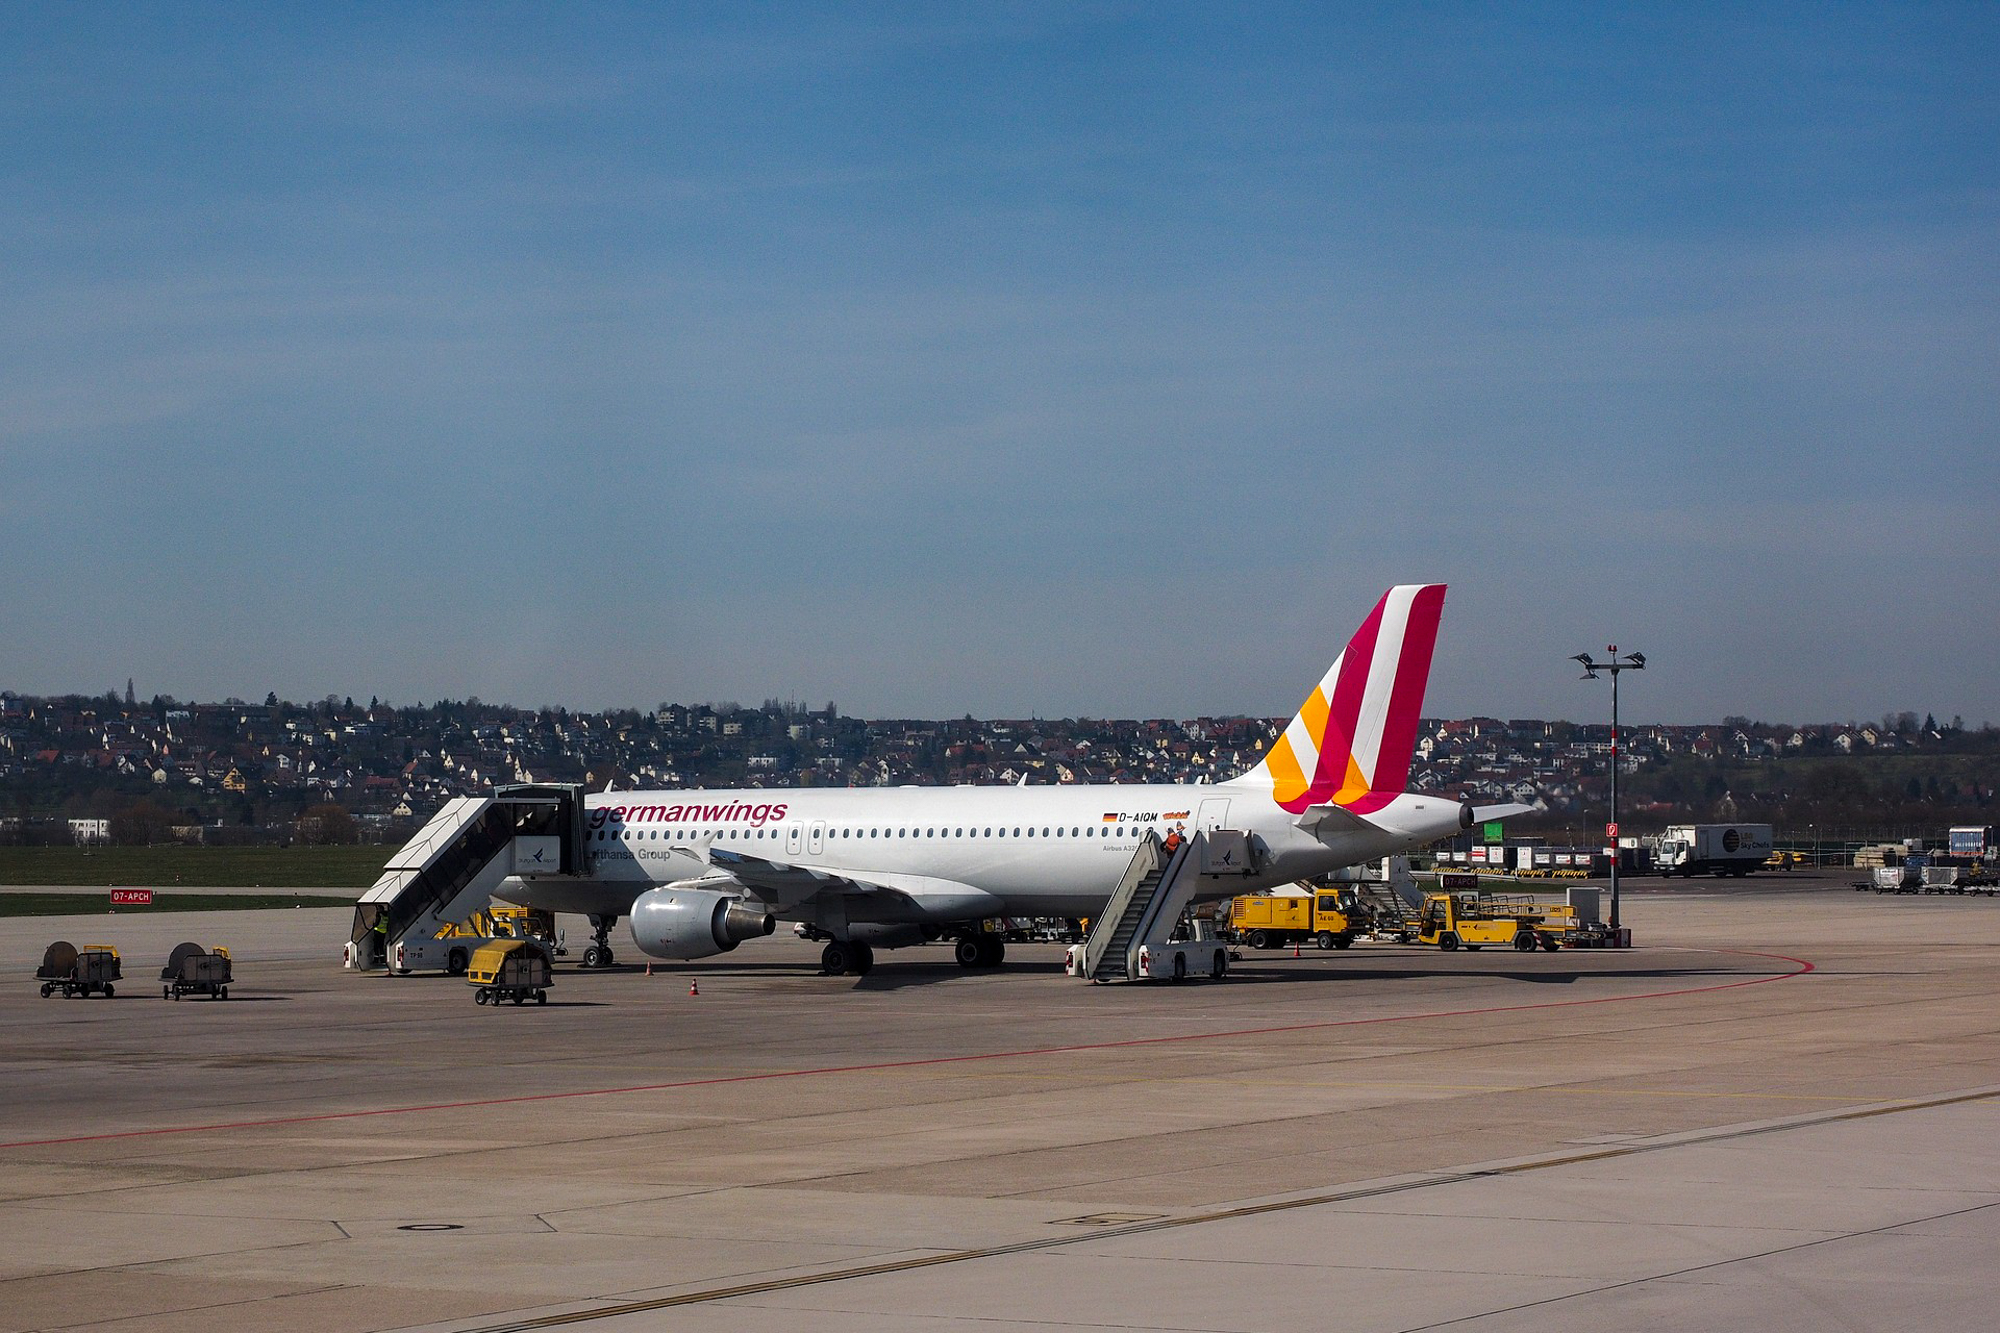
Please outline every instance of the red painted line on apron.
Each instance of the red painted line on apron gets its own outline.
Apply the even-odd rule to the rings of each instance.
[[[1797,965],[1795,971],[1704,986],[1636,994],[1292,1024],[1071,1045],[922,1058],[900,1061],[772,1071],[600,1089],[588,1089],[241,1121],[165,1127],[0,1143],[0,1150],[209,1132],[224,1132],[430,1112],[441,1112],[592,1097],[617,1096],[797,1078],[890,1071],[964,1063],[1080,1053],[1167,1044],[1188,1043],[1424,1020],[1479,1016],[1690,996],[1792,979],[1817,970],[1813,962],[1784,955],[1737,950],[1704,950],[1700,951],[1769,959]]]

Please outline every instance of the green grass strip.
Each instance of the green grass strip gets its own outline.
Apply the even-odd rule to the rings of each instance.
[[[184,888],[232,887],[350,889],[357,891],[372,886],[394,848],[379,846],[313,847],[0,847],[0,885]]]
[[[150,913],[195,911],[268,910],[301,907],[353,907],[354,898],[298,894],[238,894],[156,893],[151,906],[122,904],[112,909],[105,892],[0,893],[0,918],[63,915],[93,915],[142,916]]]

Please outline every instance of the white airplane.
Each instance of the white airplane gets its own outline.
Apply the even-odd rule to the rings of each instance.
[[[956,960],[967,968],[997,966],[1004,946],[978,923],[999,916],[1089,917],[1101,912],[1146,834],[1241,831],[1248,863],[1204,875],[1196,900],[1217,900],[1424,846],[1474,823],[1525,811],[1523,806],[1475,807],[1445,797],[1404,791],[1445,592],[1445,585],[1403,585],[1388,590],[1260,763],[1237,778],[1215,784],[1094,785],[920,788],[640,791],[594,794],[584,802],[589,876],[509,879],[498,895],[524,905],[591,915],[598,942],[584,955],[586,967],[610,962],[609,928],[628,913],[639,948],[656,958],[691,959],[724,952],[788,919],[825,944],[821,966],[829,974],[865,974],[875,951],[957,935]]]

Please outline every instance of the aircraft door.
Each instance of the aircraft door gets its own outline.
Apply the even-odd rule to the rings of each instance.
[[[796,855],[800,852],[801,830],[799,825],[794,823],[787,826],[786,831],[786,851],[788,855]]]
[[[808,837],[808,854],[816,856],[822,853],[826,824],[822,821],[816,821],[810,825]]]
[[[1200,802],[1197,815],[1197,828],[1203,833],[1212,833],[1219,829],[1226,828],[1230,802],[1228,798],[1207,798]]]

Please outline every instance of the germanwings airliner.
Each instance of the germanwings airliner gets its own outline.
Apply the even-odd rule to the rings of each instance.
[[[1246,864],[1206,867],[1196,900],[1218,900],[1423,846],[1481,821],[1523,811],[1519,805],[1479,809],[1441,796],[1404,792],[1445,592],[1445,585],[1404,585],[1386,592],[1259,764],[1224,783],[859,789],[640,791],[594,794],[585,801],[589,876],[509,879],[498,896],[530,906],[589,914],[597,933],[586,966],[610,962],[609,929],[628,913],[638,947],[655,958],[690,959],[724,952],[788,919],[825,945],[820,963],[828,974],[865,974],[876,950],[956,936],[956,962],[969,969],[999,965],[1004,946],[979,923],[998,916],[1089,917],[1101,912],[1146,834],[1240,831]]]

